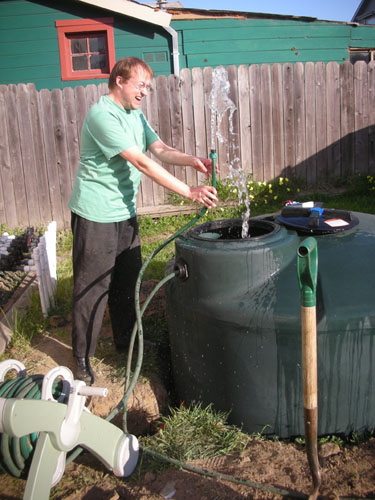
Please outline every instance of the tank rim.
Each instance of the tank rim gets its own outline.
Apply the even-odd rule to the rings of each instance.
[[[251,241],[259,241],[274,235],[275,234],[280,231],[281,227],[277,222],[263,219],[249,219],[249,236],[245,238],[220,238],[220,232],[224,233],[226,231],[230,228],[236,228],[241,235],[242,223],[242,219],[221,219],[223,220],[209,221],[194,228],[188,232],[188,236],[201,241],[225,243]],[[251,229],[254,228],[262,233],[255,236],[251,236]]]

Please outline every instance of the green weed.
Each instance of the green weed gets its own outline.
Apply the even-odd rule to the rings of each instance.
[[[170,415],[160,420],[156,434],[150,437],[142,438],[141,442],[143,446],[164,455],[183,462],[202,458],[209,458],[221,455],[229,455],[244,449],[251,438],[237,428],[227,424],[228,413],[214,411],[211,404],[204,408],[200,403],[187,408],[182,404],[178,409],[170,408]]]

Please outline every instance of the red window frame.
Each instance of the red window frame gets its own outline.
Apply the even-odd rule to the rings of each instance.
[[[113,34],[113,18],[101,18],[99,19],[80,19],[56,21],[56,25],[58,32],[58,37],[62,79],[63,81],[89,79],[108,78],[111,70],[115,63],[114,35]],[[103,33],[106,38],[107,46],[107,58],[109,71],[104,73],[100,69],[77,71],[73,71],[72,62],[72,57],[70,41],[69,35],[80,35],[94,35],[97,33]]]

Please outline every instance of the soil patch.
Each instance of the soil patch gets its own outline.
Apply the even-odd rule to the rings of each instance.
[[[219,456],[209,460],[196,460],[188,465],[210,471],[214,471],[263,486],[263,488],[256,488],[220,479],[216,479],[184,470],[168,467],[156,473],[145,467],[142,457],[134,474],[128,479],[117,478],[102,465],[100,461],[88,452],[83,453],[73,462],[67,466],[62,479],[51,492],[51,498],[58,500],[116,500],[120,499],[155,500],[168,498],[178,500],[215,500],[270,499],[289,498],[281,490],[293,492],[301,498],[308,496],[311,491],[311,476],[304,447],[295,443],[274,440],[252,439],[243,452],[233,455]],[[340,448],[332,443],[325,443],[320,449],[320,459],[322,475],[321,495],[332,499],[341,497],[358,498],[375,498],[375,438],[361,444]],[[115,353],[109,319],[104,322],[100,339],[99,354],[95,360],[96,385],[109,388],[108,398],[91,398],[87,405],[91,412],[103,418],[109,414],[122,398],[126,355],[122,358]],[[169,403],[167,389],[160,378],[140,378],[129,404],[129,431],[138,436],[154,431],[154,424],[161,414],[166,412]],[[61,365],[74,369],[70,340],[71,324],[63,319],[64,326],[53,327],[50,334],[36,338],[32,348],[22,355],[17,354],[17,358],[25,364],[29,374],[37,373],[45,374],[50,368]],[[0,474],[0,499],[5,500],[22,500],[26,480],[13,478],[5,474]],[[165,315],[165,294],[161,289],[148,308],[147,315],[157,318]],[[157,282],[151,281],[143,286],[144,296],[148,296]],[[145,347],[145,359],[153,354],[153,345]],[[121,414],[112,422],[121,428]],[[15,357],[10,349],[8,358]]]

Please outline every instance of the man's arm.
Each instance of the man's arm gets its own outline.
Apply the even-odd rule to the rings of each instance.
[[[149,150],[161,161],[170,164],[182,166],[191,166],[196,170],[204,174],[208,178],[210,173],[212,173],[212,161],[208,159],[196,157],[186,153],[181,152],[167,145],[163,141],[159,140],[150,145]]]
[[[208,208],[215,207],[218,200],[216,196],[216,189],[211,186],[207,186],[191,187],[175,177],[160,165],[143,153],[136,145],[120,153],[120,156],[127,160],[137,169],[165,188],[183,196],[184,197],[197,202],[202,203]],[[187,159],[194,158],[181,152],[180,155],[185,155]],[[174,155],[173,151],[166,154]]]

